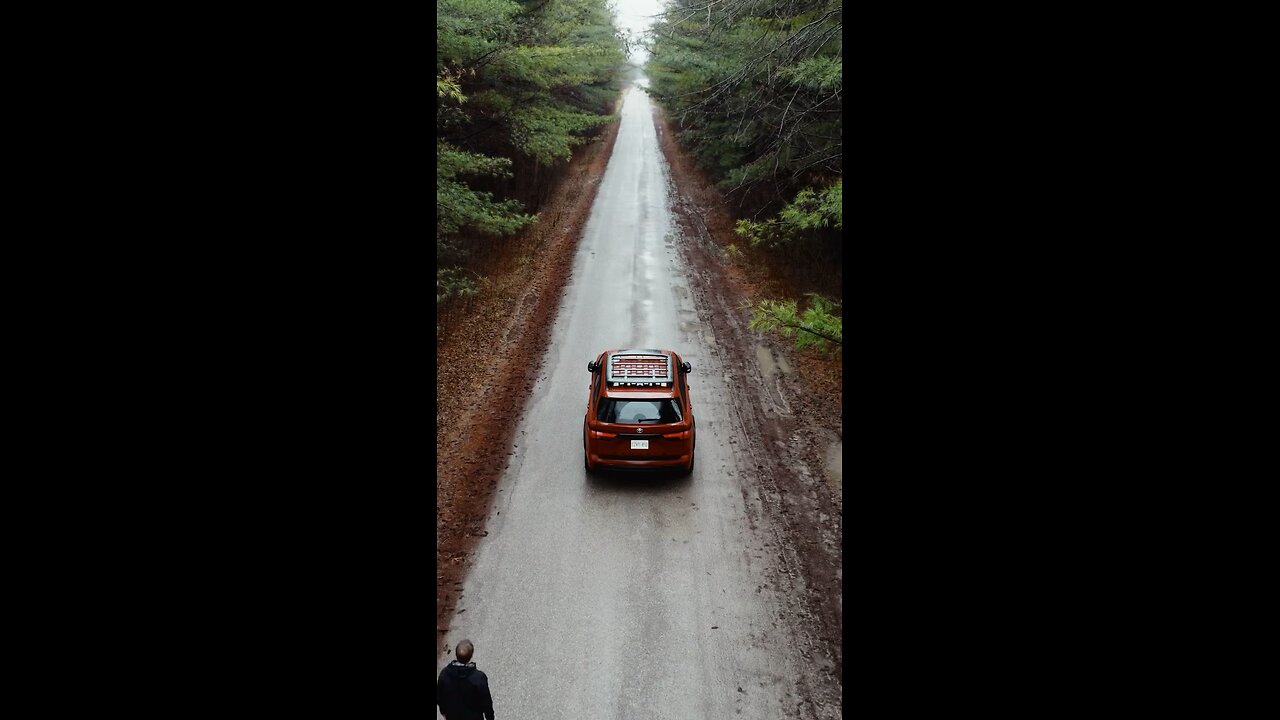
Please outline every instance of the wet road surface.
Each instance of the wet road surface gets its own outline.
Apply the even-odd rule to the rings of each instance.
[[[634,87],[626,93],[618,137],[574,261],[540,375],[517,431],[510,466],[502,476],[487,528],[446,638],[450,648],[465,637],[475,642],[477,667],[488,674],[498,716],[508,718],[616,718],[620,720],[801,717],[793,677],[804,670],[787,651],[790,636],[768,545],[776,536],[744,489],[755,470],[735,451],[754,441],[733,409],[733,393],[714,354],[711,332],[698,323],[670,209],[668,169],[658,146],[649,97]],[[698,428],[696,468],[690,477],[587,474],[583,467],[581,433],[590,377],[585,365],[603,350],[616,347],[672,348],[694,366],[688,380]],[[436,671],[453,658],[438,657]]]

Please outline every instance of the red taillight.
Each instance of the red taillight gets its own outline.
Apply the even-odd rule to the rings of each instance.
[[[677,433],[664,434],[662,437],[667,439],[680,440],[685,440],[689,439],[690,435],[690,431],[685,431]]]
[[[618,434],[613,433],[598,431],[591,431],[592,437],[599,438],[616,438]]]

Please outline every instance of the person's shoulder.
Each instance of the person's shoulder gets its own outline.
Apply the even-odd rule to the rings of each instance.
[[[472,670],[471,677],[475,680],[487,684],[487,674],[482,671],[478,669]]]

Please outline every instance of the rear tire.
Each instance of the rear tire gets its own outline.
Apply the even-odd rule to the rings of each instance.
[[[681,470],[680,475],[683,476],[687,476],[691,474],[694,468],[696,449],[691,449],[690,461],[687,467]]]

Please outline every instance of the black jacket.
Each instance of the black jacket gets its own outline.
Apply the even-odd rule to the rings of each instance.
[[[463,664],[455,660],[445,667],[439,675],[437,690],[437,704],[446,720],[494,720],[493,703],[485,673],[476,669],[474,663]]]

